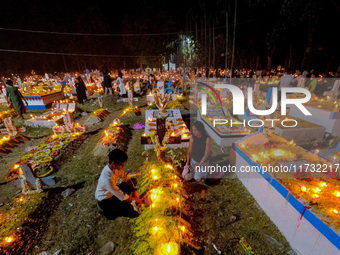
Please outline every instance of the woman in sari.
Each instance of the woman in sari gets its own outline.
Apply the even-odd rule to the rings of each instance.
[[[13,86],[13,82],[12,80],[8,80],[5,82],[6,86],[6,95],[7,103],[9,104],[9,108],[12,109],[14,108],[15,110],[22,119],[23,117],[23,115],[22,114],[26,112],[26,108],[23,102],[23,99],[25,102],[27,106],[28,104],[27,100],[22,96],[22,95],[18,89],[18,88]]]

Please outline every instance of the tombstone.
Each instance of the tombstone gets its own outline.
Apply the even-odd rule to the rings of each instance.
[[[103,98],[100,94],[98,97],[98,103],[100,108],[103,108]]]
[[[165,91],[165,88],[164,81],[161,81],[161,80],[157,82],[157,86],[158,92],[162,95],[164,95]]]
[[[128,94],[127,92],[128,96],[128,99],[129,107],[133,107],[133,102],[134,98],[133,100],[133,94],[132,90],[128,90]]]
[[[68,104],[66,103],[60,103],[58,104],[57,105],[57,109],[62,111],[65,110],[65,111],[68,110]]]
[[[15,123],[12,119],[11,117],[6,117],[8,118],[4,118],[3,122],[4,122],[7,132],[9,136],[13,136],[13,137],[17,135],[18,133],[18,131],[16,127]]]
[[[76,108],[76,103],[68,103],[68,108],[66,109],[70,112],[74,112]]]
[[[23,190],[21,191],[25,194],[37,192],[42,192],[41,185],[53,186],[56,182],[55,183],[55,178],[54,176],[50,176],[41,178],[37,178],[34,174],[32,170],[28,165],[24,164],[23,163],[20,167],[19,172],[20,174],[19,178],[14,181],[13,182],[14,185],[19,188],[21,187]]]
[[[65,112],[63,115],[63,119],[65,127],[65,129],[69,132],[71,132],[73,125],[73,120],[72,116],[70,112]]]
[[[127,102],[129,103],[129,107],[133,107],[133,103],[134,101],[138,101],[138,98],[134,98],[133,96],[133,92],[132,90],[128,90],[127,92],[127,96],[129,97],[120,99],[122,103],[123,102]]]

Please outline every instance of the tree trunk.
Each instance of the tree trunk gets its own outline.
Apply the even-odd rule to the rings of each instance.
[[[308,26],[308,32],[306,48],[304,54],[301,65],[302,68],[307,69],[309,68],[310,58],[310,54],[312,47],[313,38],[317,21],[318,20],[313,20],[310,18],[309,17]]]
[[[227,79],[227,75],[228,61],[228,39],[229,41],[228,34],[228,25],[229,27],[228,20],[228,11],[226,11],[226,39],[225,44],[226,48],[225,55],[225,80]]]
[[[207,55],[206,57],[207,53],[207,26],[206,15],[205,6],[204,9],[204,30],[205,38],[204,49],[205,67],[206,69],[207,63]]]
[[[271,44],[272,43],[267,43],[267,69],[265,70],[269,71],[271,70],[272,64],[272,60],[273,54],[275,50],[276,47]]]
[[[195,39],[196,43],[195,43],[197,47],[198,37],[198,33],[197,24],[197,20],[195,20]],[[197,59],[196,57],[194,63],[195,61],[195,67],[197,67]]]
[[[233,46],[232,53],[231,66],[230,70],[231,68],[231,73],[232,71],[233,66],[234,62],[235,50],[236,32],[236,22],[237,18],[236,20],[237,8],[237,0],[235,0],[235,7],[234,20],[234,24],[233,39]]]
[[[289,53],[287,54],[287,58],[285,64],[285,70],[290,69],[291,67],[291,61],[292,57],[293,47],[292,41],[290,41],[289,49]]]
[[[212,40],[213,39],[212,43],[213,43],[212,55],[213,53],[212,58],[213,56],[213,61],[212,66],[213,64],[213,68],[215,71],[215,65],[216,67],[215,60],[215,28],[213,23],[213,27],[212,31],[213,33],[212,38],[213,36]]]
[[[258,68],[260,57],[261,56],[257,55],[255,67],[255,71],[259,70],[258,69]]]
[[[208,52],[208,62],[209,72],[209,76],[210,76],[211,60],[211,26],[209,26],[209,40],[208,49],[209,47]]]
[[[201,40],[200,45],[201,43],[201,48],[205,48],[203,47],[204,43],[204,21],[205,20],[201,19]]]

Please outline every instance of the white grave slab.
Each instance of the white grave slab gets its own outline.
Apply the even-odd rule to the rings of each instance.
[[[304,205],[298,200],[282,185],[276,179],[272,179],[268,173],[263,174],[256,172],[241,173],[238,170],[237,175],[240,180],[264,211],[278,228],[285,237],[293,249],[297,250],[301,255],[340,254],[340,235],[334,231],[313,214],[312,210],[304,210]],[[256,164],[240,149],[236,143],[234,148],[236,156],[235,163],[237,169],[253,166]],[[250,135],[249,140],[243,139],[248,141],[256,139],[256,135]]]

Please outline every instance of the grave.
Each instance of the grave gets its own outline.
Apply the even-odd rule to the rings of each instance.
[[[63,122],[65,113],[70,113],[70,114],[75,111],[76,107],[76,103],[72,102],[68,103],[67,101],[62,101],[60,102],[54,103],[52,106],[52,111],[49,111],[39,116],[33,116],[31,113],[31,118],[27,120],[25,120],[25,124],[29,126],[42,126],[52,128],[57,124],[61,124]]]
[[[213,126],[213,119],[224,119],[229,121],[232,119],[233,121],[238,122],[238,121],[227,114],[224,107],[216,107],[214,108],[207,108],[207,115],[205,116],[201,115],[199,108],[197,111],[197,120],[201,121],[204,125],[207,132],[212,139],[220,146],[231,146],[233,142],[237,142],[236,141],[252,132],[251,129],[238,124],[230,128],[230,122],[226,124]]]
[[[179,109],[168,110],[166,110],[168,117],[164,118],[157,118],[160,111],[158,110],[146,110],[145,115],[145,131],[141,138],[141,142],[144,146],[145,150],[154,149],[150,136],[151,132],[155,132],[159,137],[160,144],[168,131],[168,137],[167,148],[172,148],[189,147],[189,140],[190,132],[183,120]]]
[[[298,124],[297,125],[296,127],[284,127],[278,122],[276,123],[278,123],[275,128],[274,133],[288,140],[302,141],[315,140],[322,140],[325,134],[325,132],[326,128],[322,126],[312,123],[308,121],[297,118],[292,117],[288,115],[286,119],[292,119],[296,120]]]
[[[21,188],[22,188],[22,192],[25,194],[28,194],[36,192],[42,192],[42,185],[49,186],[51,186],[55,184],[55,178],[54,176],[50,176],[41,178],[37,178],[34,174],[32,170],[28,165],[24,164],[22,164],[21,166],[20,164],[19,174],[20,174],[18,179],[14,180],[13,183],[16,187]]]
[[[299,254],[340,254],[340,238],[339,233],[334,230],[323,222],[322,217],[318,217],[314,210],[307,206],[303,199],[298,200],[291,192],[292,186],[289,190],[284,186],[268,172],[263,171],[263,164],[257,161],[249,155],[247,150],[244,145],[251,146],[259,145],[264,143],[265,136],[260,133],[254,133],[234,143],[231,153],[231,163],[238,169],[253,168],[257,167],[258,171],[244,171],[236,170],[236,174],[240,180],[264,211],[276,225],[289,242],[293,249],[297,250]],[[306,161],[296,160],[295,161],[279,162],[282,165],[298,165],[306,163]]]

